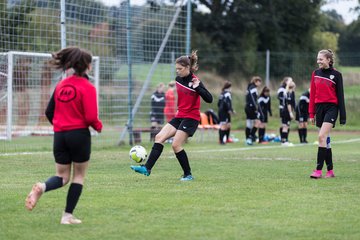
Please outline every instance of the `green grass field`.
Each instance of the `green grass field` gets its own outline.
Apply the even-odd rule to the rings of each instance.
[[[225,146],[208,143],[204,144],[191,140],[185,147],[189,156],[195,180],[191,182],[182,182],[178,180],[182,172],[169,144],[165,146],[164,151],[150,177],[136,174],[129,169],[131,163],[128,157],[129,147],[93,151],[84,191],[74,215],[83,220],[83,224],[76,226],[65,226],[59,224],[65,202],[67,187],[47,193],[42,197],[34,211],[28,212],[24,207],[24,200],[34,182],[43,181],[54,173],[54,164],[51,152],[39,152],[31,154],[0,154],[1,171],[0,200],[0,239],[62,239],[66,237],[74,239],[245,239],[360,239],[360,168],[359,133],[333,133],[333,152],[336,178],[313,180],[308,177],[314,167],[317,147],[311,144],[305,146],[283,147],[276,143],[267,145],[247,147],[240,143],[229,144]],[[316,140],[315,131],[308,136],[310,141]],[[145,145],[149,150],[151,145]]]

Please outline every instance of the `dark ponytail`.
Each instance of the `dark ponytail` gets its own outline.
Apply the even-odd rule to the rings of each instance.
[[[83,76],[84,76],[92,61],[92,55],[88,51],[81,49],[77,47],[68,47],[54,53],[52,53],[52,60],[50,60],[50,64],[52,64],[56,69],[60,69],[64,71],[65,71],[71,68],[74,69],[76,75]]]
[[[176,59],[176,63],[179,64],[184,67],[190,67],[190,71],[192,72],[196,72],[198,69],[198,61],[197,50],[193,50],[190,56],[182,56]]]

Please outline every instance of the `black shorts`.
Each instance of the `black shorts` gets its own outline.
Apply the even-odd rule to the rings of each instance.
[[[258,115],[256,111],[248,107],[245,107],[246,119],[251,120],[253,120],[258,119]]]
[[[153,122],[157,122],[159,124],[163,124],[164,122],[164,113],[158,113],[154,112],[153,114],[153,111],[150,115],[150,121]]]
[[[186,132],[189,136],[189,137],[193,136],[199,124],[199,121],[189,118],[174,118],[168,123],[170,124],[178,130],[180,130]]]
[[[281,123],[289,126],[291,121],[290,113],[287,111],[281,111],[281,117],[280,115],[281,119]]]
[[[261,114],[259,118],[262,123],[267,123],[268,121],[268,114],[264,114],[263,117]]]
[[[70,164],[73,162],[80,163],[88,161],[90,159],[91,147],[91,137],[89,129],[78,129],[69,131],[59,132],[54,132],[54,138],[53,153],[55,158],[55,162],[59,164]]]
[[[222,123],[230,123],[231,121],[231,115],[227,112],[219,112],[219,122]]]
[[[308,120],[309,114],[302,114],[297,111],[296,110],[296,115],[295,120],[301,123],[304,122],[308,122]]]
[[[333,125],[333,127],[335,127],[335,123],[337,119],[338,115],[338,107],[336,104],[330,103],[318,103],[320,104],[316,104],[315,109],[316,107],[316,114],[315,118],[317,128],[318,126],[320,129],[324,121],[325,122],[332,123]]]

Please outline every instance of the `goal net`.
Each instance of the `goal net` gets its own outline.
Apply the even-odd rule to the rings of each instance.
[[[48,63],[52,55],[46,53],[20,52],[9,51],[11,52],[1,54],[0,59],[0,139],[10,140],[14,137],[25,136],[41,136],[53,134],[52,128],[45,116],[45,110],[51,95],[57,82],[63,78],[63,73],[60,71],[55,71]],[[95,86],[99,87],[99,58],[94,56],[93,63],[93,69],[89,76]]]

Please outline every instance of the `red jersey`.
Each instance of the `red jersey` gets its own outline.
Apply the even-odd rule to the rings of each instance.
[[[96,90],[89,80],[84,77],[73,75],[66,78],[59,82],[55,89],[54,93],[52,97],[54,106],[53,109],[53,117],[52,121],[54,132],[66,131],[85,128],[92,127],[97,131],[101,131],[102,127],[102,123],[98,117],[98,108]],[[47,111],[47,113],[51,104],[50,102]]]
[[[340,114],[340,123],[345,122],[346,120],[346,115],[344,98],[343,87],[343,81],[341,73],[333,68],[329,68],[327,69],[319,69],[315,70],[312,74],[311,80],[310,91],[309,112],[310,118],[313,118],[316,113],[316,109],[315,105],[319,103],[332,103],[338,105]]]
[[[176,86],[178,98],[177,106],[178,110],[175,117],[178,118],[190,118],[195,120],[200,121],[200,95],[204,100],[206,102],[211,103],[213,99],[212,96],[205,87],[201,81],[199,86],[194,89],[192,79],[198,77],[191,73],[185,77],[176,77]]]

